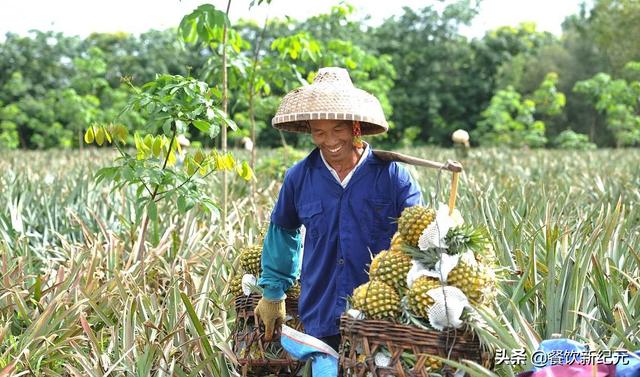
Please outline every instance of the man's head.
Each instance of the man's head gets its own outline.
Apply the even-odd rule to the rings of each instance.
[[[353,143],[353,122],[342,120],[310,120],[309,124],[311,136],[314,144],[320,148],[325,158],[331,161],[343,161],[351,158],[355,149]]]

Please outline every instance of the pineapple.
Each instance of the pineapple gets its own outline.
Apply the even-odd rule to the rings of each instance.
[[[240,296],[243,295],[242,284],[242,275],[240,274],[236,274],[231,278],[230,285],[230,290],[234,297]]]
[[[396,232],[393,236],[391,240],[391,241],[390,249],[393,249],[401,247],[403,245],[405,245],[405,241],[402,237],[399,232]]]
[[[408,207],[404,209],[398,221],[398,230],[403,240],[409,245],[417,247],[419,238],[424,230],[435,218],[435,212],[432,208],[428,208],[423,206],[414,206],[412,207]]]
[[[301,286],[299,281],[296,281],[286,292],[287,298],[294,299],[294,300],[299,298],[301,290]]]
[[[428,309],[435,303],[433,299],[427,292],[434,288],[442,286],[442,283],[436,278],[424,276],[421,276],[413,282],[413,284],[408,293],[409,301],[409,308],[417,315],[424,318],[428,318]]]
[[[240,263],[245,272],[255,275],[257,277],[261,270],[261,260],[262,246],[258,245],[253,245],[245,248],[241,251],[240,258]]]
[[[354,308],[363,312],[368,318],[375,319],[383,319],[392,318],[398,315],[400,311],[400,297],[392,287],[380,281],[370,281],[356,288],[353,293],[352,302]]]
[[[492,269],[486,266],[479,264],[473,266],[461,259],[456,266],[449,274],[447,278],[447,283],[462,290],[472,304],[481,304],[487,301],[495,290],[495,276]]]
[[[400,250],[390,249],[392,250],[384,250],[377,255],[372,261],[369,274],[372,281],[381,281],[395,288],[397,292],[402,292],[406,287],[407,274],[411,267],[411,258]]]
[[[433,371],[441,369],[443,367],[443,363],[433,357],[427,355],[426,359],[425,366],[428,370]]]

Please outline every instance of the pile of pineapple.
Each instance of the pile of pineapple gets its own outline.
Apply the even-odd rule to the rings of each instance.
[[[369,281],[354,290],[351,299],[351,307],[348,314],[359,319],[370,319],[387,320],[398,323],[416,325],[426,329],[441,330],[463,327],[464,321],[478,317],[471,315],[473,307],[486,306],[495,298],[496,286],[496,260],[488,234],[484,228],[465,225],[458,211],[450,215],[448,207],[442,204],[438,210],[422,206],[407,207],[398,220],[398,230],[392,239],[389,249],[379,252],[372,260],[369,270]],[[436,368],[442,364],[434,362],[432,366]]]
[[[235,297],[245,295],[247,296],[256,291],[256,286],[262,270],[261,264],[262,248],[268,227],[268,223],[260,229],[260,230],[255,244],[244,247],[240,252],[239,262],[239,266],[230,279],[230,292]],[[300,284],[297,280],[292,287],[287,290],[286,294],[288,299],[297,300],[300,294]]]

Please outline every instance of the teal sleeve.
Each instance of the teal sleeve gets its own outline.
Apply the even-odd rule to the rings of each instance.
[[[291,230],[280,227],[272,222],[270,225],[264,240],[261,263],[262,263],[262,272],[257,284],[263,288],[263,297],[270,300],[280,300],[285,296],[285,292],[292,286],[299,273],[299,257],[301,246],[301,237],[299,229]]]

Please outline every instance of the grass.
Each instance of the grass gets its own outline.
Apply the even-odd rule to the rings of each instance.
[[[221,235],[218,218],[194,211],[183,217],[169,204],[159,208],[159,220],[150,227],[145,265],[137,263],[132,252],[137,236],[132,193],[95,185],[91,173],[109,163],[112,153],[89,149],[81,152],[7,152],[0,159],[0,232],[0,375],[109,376],[141,375],[166,376],[237,375],[229,342],[234,316],[226,282],[235,265],[238,248],[253,241],[260,226],[266,221],[278,191],[283,166],[292,164],[292,153],[284,162],[280,151],[260,151],[256,196],[250,196],[250,187],[238,181],[230,183],[230,233]],[[483,315],[489,327],[481,330],[482,339],[498,348],[535,350],[540,341],[555,336],[569,337],[602,349],[640,349],[640,219],[640,151],[631,149],[582,152],[531,150],[473,150],[465,160],[457,204],[467,222],[489,226],[501,267],[497,304]],[[410,168],[428,198],[435,192],[439,201],[447,201],[450,175],[431,170]],[[510,376],[531,368],[531,364],[520,366],[500,365],[491,373],[471,364],[464,365],[472,374]],[[456,158],[451,149],[415,148],[402,151],[440,161]],[[212,176],[207,192],[214,199],[221,196],[220,178]]]

